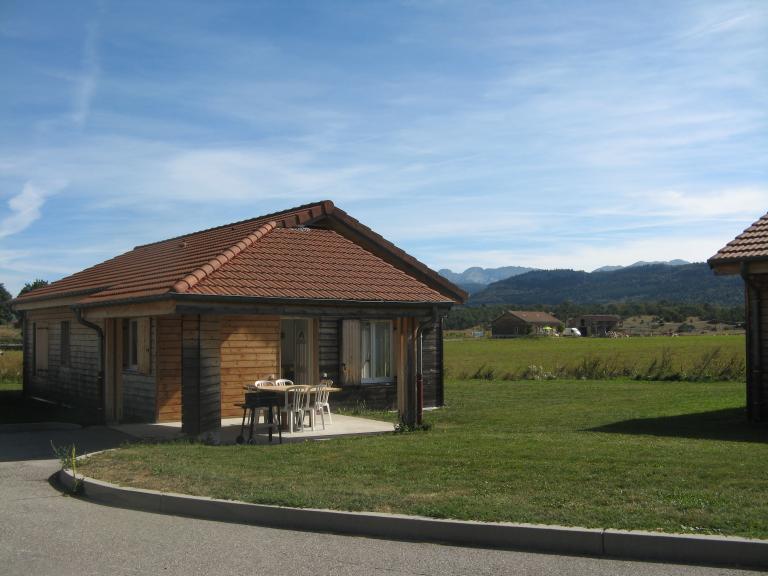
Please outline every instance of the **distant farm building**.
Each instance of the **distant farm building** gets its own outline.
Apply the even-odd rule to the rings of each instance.
[[[555,317],[545,312],[531,311],[507,311],[492,322],[492,338],[503,338],[518,337],[530,335],[544,335],[551,331],[559,330],[563,327],[563,323]]]
[[[620,316],[616,315],[583,315],[569,320],[569,327],[578,328],[582,336],[605,336],[610,332],[615,331],[619,326],[621,322]]]
[[[745,282],[746,314],[747,380],[746,399],[748,419],[755,421],[768,421],[768,214],[766,214],[707,261],[717,275],[740,275]]]

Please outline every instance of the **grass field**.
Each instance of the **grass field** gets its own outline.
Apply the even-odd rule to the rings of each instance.
[[[426,415],[433,428],[430,432],[342,439],[277,446],[209,446],[190,444],[136,445],[96,456],[83,465],[83,473],[122,484],[246,501],[307,507],[394,512],[448,518],[545,523],[697,533],[718,533],[768,538],[768,474],[768,428],[748,425],[744,417],[744,384],[713,383],[614,381],[449,381],[446,390],[447,408]]]
[[[21,330],[5,323],[0,326],[0,342],[17,343],[21,343]]]
[[[745,376],[745,347],[744,336],[699,336],[624,338],[619,339],[599,338],[534,338],[445,340],[445,367],[448,378],[467,379],[508,379],[512,380],[563,377],[597,379],[618,377],[657,380],[726,380],[743,381]]]
[[[4,351],[0,357],[0,391],[5,390],[21,390],[22,384],[22,352],[19,350],[13,350],[11,351]]]

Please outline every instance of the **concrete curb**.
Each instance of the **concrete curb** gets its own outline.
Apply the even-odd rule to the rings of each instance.
[[[28,423],[4,424],[0,424],[0,433],[43,431],[64,431],[77,430],[82,428],[82,426],[78,424],[62,422],[30,422]]]
[[[93,502],[116,507],[217,521],[241,523],[296,530],[325,532],[403,540],[424,541],[467,546],[524,550],[529,551],[693,564],[728,565],[768,568],[768,541],[729,537],[686,535],[526,524],[473,522],[391,514],[291,508],[209,498],[123,487],[87,477],[79,477],[82,495]],[[76,482],[70,470],[60,470],[58,480],[65,488],[72,490]]]

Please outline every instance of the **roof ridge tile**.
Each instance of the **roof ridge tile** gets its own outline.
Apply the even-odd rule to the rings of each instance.
[[[277,227],[277,221],[270,221],[232,246],[193,271],[182,279],[177,282],[172,286],[171,291],[178,293],[184,293],[196,285],[205,278],[230,261],[236,256],[273,230]]]

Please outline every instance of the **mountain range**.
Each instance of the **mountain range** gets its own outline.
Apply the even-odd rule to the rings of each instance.
[[[464,272],[460,273],[453,272],[449,269],[440,269],[438,273],[446,278],[469,293],[477,292],[485,288],[489,284],[532,271],[534,268],[515,266],[506,266],[497,268],[487,268],[475,267],[467,268]]]
[[[591,273],[571,270],[535,270],[492,283],[483,289],[471,294],[468,305],[492,304],[529,305],[543,304],[554,305],[567,301],[578,303],[603,303],[633,301],[666,301],[682,303],[705,303],[727,306],[739,306],[743,301],[743,280],[737,276],[715,276],[707,264],[703,263],[673,265],[663,264],[650,264],[626,267],[612,271],[595,271]]]
[[[519,266],[505,266],[503,267],[493,268],[471,267],[460,273],[454,272],[449,269],[441,269],[438,273],[471,294],[481,291],[490,284],[539,269]],[[603,266],[592,271],[594,272],[610,272],[622,269],[654,265],[661,265],[676,266],[690,264],[684,260],[676,259],[668,261],[655,261],[651,262],[639,261],[627,266]]]

